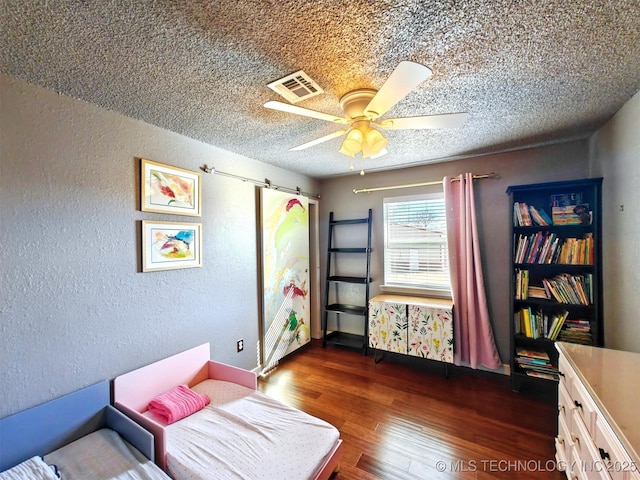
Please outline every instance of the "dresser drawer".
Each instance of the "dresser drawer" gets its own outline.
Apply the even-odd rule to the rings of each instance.
[[[560,402],[563,401],[571,405],[571,409],[578,412],[590,435],[594,435],[596,408],[591,398],[579,378],[577,374],[564,358],[561,353],[559,356],[559,367],[561,372],[559,386],[559,395],[558,400],[560,409]],[[565,398],[561,401],[561,396],[563,393],[562,387],[565,388],[564,392]],[[567,392],[569,398],[567,399]]]
[[[603,469],[607,470],[613,480],[629,480],[633,479],[632,473],[637,470],[638,466],[632,463],[628,455],[611,430],[609,426],[602,417],[598,416],[596,422],[594,442],[599,454]]]
[[[580,455],[574,445],[570,449],[570,455],[565,474],[569,480],[594,480],[587,475],[587,471],[584,467],[584,460],[581,459]]]
[[[570,450],[573,444],[570,430],[563,416],[559,413],[558,420],[558,434],[555,440],[556,452],[556,458],[559,471],[564,471],[569,460],[571,454]]]
[[[571,420],[572,413],[575,407],[573,401],[569,392],[565,387],[564,383],[559,383],[558,390],[558,412],[559,418],[563,419],[566,425],[566,426],[570,428]]]
[[[582,461],[587,463],[594,462],[599,460],[593,441],[582,420],[577,411],[574,410],[570,430],[570,440],[573,445],[572,445]]]
[[[575,379],[571,384],[571,395],[574,411],[582,420],[587,429],[588,433],[593,437],[595,433],[596,408],[590,396],[582,384]]]
[[[574,416],[571,429],[572,453],[577,457],[578,463],[572,466],[574,471],[579,470],[585,475],[582,475],[590,480],[610,480],[611,478],[608,473],[607,469],[601,460],[599,452],[591,436],[587,430],[578,412],[574,410]]]
[[[564,356],[560,352],[558,359],[559,384],[564,386],[569,392],[571,388],[571,379],[574,374],[573,370]]]

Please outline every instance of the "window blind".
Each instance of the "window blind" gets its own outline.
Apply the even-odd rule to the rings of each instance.
[[[446,231],[446,215],[443,192],[414,196],[385,198],[383,202],[384,230],[384,281],[386,286],[394,286],[441,290],[450,290],[449,267]]]

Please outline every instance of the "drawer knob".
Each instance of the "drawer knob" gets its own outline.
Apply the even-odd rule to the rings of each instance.
[[[578,408],[582,409],[582,404],[576,400],[574,400],[574,405]]]
[[[577,444],[579,445],[580,443],[580,439],[577,435],[572,433],[571,436],[572,441]]]
[[[565,377],[565,374],[561,371],[559,371],[557,372],[559,376],[564,377]]]
[[[608,452],[606,452],[603,448],[599,448],[599,453],[602,460],[610,460],[610,456]]]

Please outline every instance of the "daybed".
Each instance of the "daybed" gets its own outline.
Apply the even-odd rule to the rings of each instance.
[[[252,372],[209,360],[210,348],[207,343],[125,374],[114,379],[114,405],[155,435],[156,461],[169,475],[178,480],[195,479],[226,479],[293,480],[328,479],[338,467],[342,448],[338,430],[327,422],[307,414],[257,391],[257,375]],[[147,409],[150,402],[180,385],[209,397],[210,403],[192,414],[168,425]]]
[[[108,380],[4,418],[0,422],[0,478],[52,478],[92,480],[125,479],[150,479],[165,480],[169,478],[154,462],[154,442],[151,434],[110,405],[110,388]]]

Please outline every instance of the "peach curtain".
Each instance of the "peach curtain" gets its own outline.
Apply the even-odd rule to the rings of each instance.
[[[451,177],[444,177],[443,182],[447,215],[447,232],[452,291],[454,306],[454,361],[456,365],[466,364],[476,369],[479,364],[492,370],[502,365],[495,343],[487,306],[479,244],[477,227],[472,173],[460,174],[457,181],[451,181]]]

